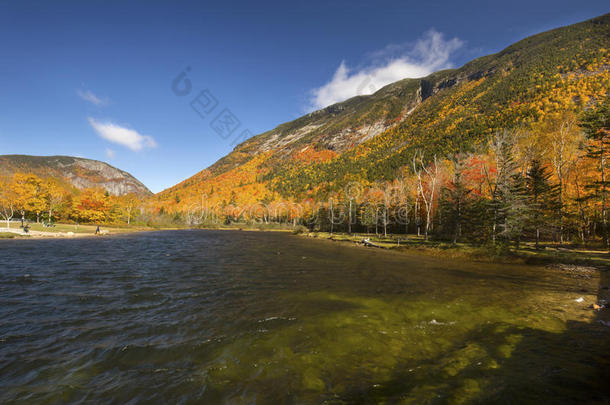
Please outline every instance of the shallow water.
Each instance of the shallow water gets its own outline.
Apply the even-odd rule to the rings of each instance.
[[[596,280],[569,276],[541,267],[500,265],[451,261],[348,246],[276,233],[225,231],[172,231],[89,239],[0,241],[0,402],[211,403],[471,403],[608,402],[609,329],[598,323],[587,306],[595,301]]]

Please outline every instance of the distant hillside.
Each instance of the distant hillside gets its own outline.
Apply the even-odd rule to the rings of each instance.
[[[478,58],[457,69],[440,71],[421,79],[405,79],[391,84],[368,96],[359,96],[312,113],[247,140],[210,167],[158,195],[158,199],[167,211],[182,210],[205,194],[212,203],[237,203],[244,204],[281,198],[291,199],[316,198],[355,180],[367,183],[395,178],[399,169],[408,166],[415,150],[423,150],[428,157],[434,154],[445,156],[458,150],[467,151],[485,147],[490,134],[501,129],[529,126],[566,111],[580,113],[606,94],[610,86],[610,13],[591,20],[535,35],[513,44],[499,53]]]
[[[142,196],[148,196],[152,194],[148,188],[130,174],[101,161],[67,156],[39,156],[17,155],[0,155],[0,174],[11,175],[16,172],[32,173],[42,178],[54,177],[62,182],[67,186],[81,189],[101,187],[113,195],[122,195],[133,193]]]

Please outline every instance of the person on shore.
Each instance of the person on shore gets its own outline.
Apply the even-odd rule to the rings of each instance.
[[[100,226],[98,225],[95,232],[96,236],[98,233],[99,235],[101,231],[100,230]]]
[[[30,226],[28,225],[30,224],[26,224],[23,228],[24,233],[27,233],[25,234],[29,233]]]

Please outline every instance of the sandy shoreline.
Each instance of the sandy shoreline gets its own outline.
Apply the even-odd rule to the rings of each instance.
[[[205,230],[245,231],[255,231],[259,232],[264,231],[283,232],[287,232],[290,230],[278,229],[269,229],[262,230],[258,229],[238,228],[166,228],[134,229],[101,229],[101,234],[95,234],[93,230],[90,232],[52,232],[31,230],[25,234],[21,228],[12,228],[0,227],[0,234],[5,233],[9,233],[20,239],[38,239],[45,238],[49,239],[54,238],[58,239],[91,237],[110,236],[124,234],[147,232],[163,231],[186,230],[190,229]],[[0,240],[5,239],[15,239],[13,238],[0,238]]]
[[[17,237],[22,238],[77,238],[84,237],[99,236],[97,235],[88,233],[64,232],[46,232],[31,230],[27,233],[23,232],[22,228],[0,228],[0,233],[9,233],[13,234]],[[106,235],[110,234],[107,231],[105,234]]]

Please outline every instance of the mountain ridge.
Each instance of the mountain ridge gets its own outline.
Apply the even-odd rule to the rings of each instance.
[[[152,192],[142,183],[129,173],[102,161],[91,159],[61,155],[45,156],[23,155],[15,154],[13,155],[0,155],[0,174],[11,175],[17,172],[32,173],[42,178],[52,177],[63,181],[67,188],[72,187],[80,190],[88,188],[101,187],[110,194],[119,196],[132,193],[144,197],[152,196]]]
[[[418,79],[406,78],[390,84],[369,95],[355,97],[308,114],[250,138],[237,146],[230,153],[199,173],[157,194],[169,210],[181,208],[171,200],[182,201],[201,194],[215,195],[218,202],[251,203],[255,201],[322,195],[356,177],[371,182],[395,177],[398,169],[408,164],[415,148],[421,148],[428,154],[446,154],[459,149],[473,149],[483,144],[492,132],[505,128],[532,125],[562,111],[582,111],[598,96],[607,93],[610,52],[606,48],[610,40],[610,13],[583,22],[540,33],[523,39],[496,53],[477,58],[458,68],[439,71]]]

